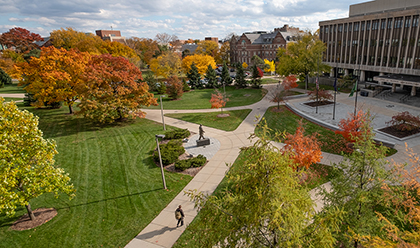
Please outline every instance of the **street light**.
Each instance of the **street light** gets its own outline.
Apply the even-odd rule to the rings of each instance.
[[[165,180],[163,166],[161,156],[160,148],[158,138],[162,138],[162,140],[165,136],[166,135],[158,134],[160,135],[155,135],[158,151],[160,165],[162,178],[163,184],[164,189],[167,189],[166,185],[166,181]]]
[[[161,112],[162,120],[162,121],[164,129],[166,132],[166,128],[164,120],[163,110],[162,97],[165,97],[165,95],[160,95]]]

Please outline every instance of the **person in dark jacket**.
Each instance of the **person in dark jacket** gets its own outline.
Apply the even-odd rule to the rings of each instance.
[[[180,212],[181,216],[182,217],[178,219],[177,227],[179,226],[183,226],[184,224],[184,214],[182,208],[181,210],[181,205],[179,205],[179,207],[175,210],[179,212]]]

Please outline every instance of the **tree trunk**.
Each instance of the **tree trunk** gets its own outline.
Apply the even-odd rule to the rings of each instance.
[[[29,204],[25,206],[28,212],[28,214],[31,220],[35,220],[35,216],[32,211],[30,204],[28,203]]]
[[[71,104],[68,105],[69,109],[69,113],[72,114],[73,114],[73,108]]]

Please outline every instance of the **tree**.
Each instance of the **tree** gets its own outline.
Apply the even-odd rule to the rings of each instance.
[[[295,43],[289,43],[286,48],[280,48],[277,53],[277,58],[278,60],[276,73],[280,75],[287,75],[294,74],[300,77],[301,81],[306,80],[306,90],[307,88],[307,80],[309,76],[313,76],[315,72],[322,71],[327,71],[331,68],[327,65],[322,63],[322,55],[326,48],[323,42],[315,34],[307,33],[299,40]]]
[[[186,56],[182,61],[182,67],[184,71],[185,72],[189,71],[191,68],[192,63],[194,63],[198,70],[199,74],[203,75],[207,70],[208,66],[210,65],[213,69],[216,68],[216,64],[214,58],[208,55],[194,54],[195,55]]]
[[[336,237],[340,242],[343,247],[359,247],[360,241],[353,235],[383,235],[382,224],[377,219],[375,211],[381,209],[386,209],[383,196],[383,189],[384,183],[394,185],[395,181],[392,175],[393,171],[388,171],[385,167],[387,163],[385,156],[387,148],[384,146],[376,146],[370,124],[371,120],[368,117],[360,128],[361,135],[355,138],[354,152],[348,155],[344,155],[344,160],[338,164],[334,164],[333,167],[337,173],[331,181],[332,190],[328,192],[324,189],[322,193],[325,206],[323,211],[327,212],[331,209],[341,208],[345,211],[344,221],[340,224],[340,231],[336,233]]]
[[[170,98],[174,99],[178,99],[182,97],[183,93],[183,87],[182,83],[177,76],[172,76],[167,79],[167,86],[166,92]]]
[[[310,198],[306,187],[299,183],[301,172],[295,170],[289,165],[294,164],[288,152],[282,153],[272,146],[264,134],[252,147],[241,148],[242,152],[246,159],[232,167],[227,174],[227,186],[216,194],[208,196],[192,191],[186,192],[194,201],[200,212],[201,220],[193,230],[195,236],[199,237],[199,247],[297,247],[306,246],[333,247],[334,243],[331,233],[335,230],[334,225],[340,218],[339,213],[320,218],[314,216],[313,203]],[[270,132],[265,124],[263,134]]]
[[[264,59],[265,67],[264,66],[264,71],[267,72],[274,73],[275,71],[275,66],[274,61],[269,61],[266,59]]]
[[[226,63],[223,63],[222,71],[221,76],[222,84],[224,85],[228,85],[232,83],[232,78],[230,76],[229,70]]]
[[[200,83],[201,77],[196,66],[195,65],[194,61],[191,66],[191,68],[187,73],[187,77],[189,80],[189,85],[190,85],[192,89],[201,88],[202,88],[201,81]]]
[[[67,50],[77,47],[78,43],[95,35],[91,34],[93,35],[86,34],[82,32],[77,31],[72,28],[69,27],[65,29],[63,27],[59,30],[53,30],[50,35],[50,39],[51,39],[53,45],[57,48],[63,48]],[[88,49],[85,45],[85,49],[81,49],[90,52],[92,52],[92,50],[97,50],[96,46],[95,49],[90,48]],[[95,41],[93,37],[91,41]],[[98,36],[99,40],[101,39]]]
[[[245,62],[243,62],[242,65],[242,67],[246,69],[247,67],[248,69],[248,64]]]
[[[141,118],[145,115],[140,109],[141,106],[157,105],[156,99],[148,91],[149,88],[147,83],[141,81],[141,71],[126,59],[121,57],[114,57],[108,54],[94,55],[90,60],[83,78],[86,82],[85,86],[81,91],[81,102],[79,105],[80,111],[85,117],[97,122],[107,122],[109,123],[129,117],[134,118],[138,117]]]
[[[211,65],[209,63],[205,76],[206,81],[207,79],[207,83],[206,87],[209,88],[214,88],[218,87],[218,84],[217,75],[215,71]]]
[[[54,140],[47,140],[42,137],[42,131],[38,129],[38,118],[26,110],[22,111],[18,109],[14,102],[4,103],[4,99],[0,97],[0,138],[0,209],[0,213],[5,213],[8,215],[15,215],[15,209],[19,206],[25,206],[31,219],[35,219],[29,201],[45,193],[52,192],[57,198],[60,192],[66,193],[71,199],[74,195],[75,189],[71,183],[69,176],[60,168],[54,165],[54,155],[57,154],[56,145]]]
[[[170,35],[166,33],[158,33],[155,37],[155,39],[158,43],[163,45],[167,45],[172,42],[180,39],[175,35]]]
[[[285,98],[286,97],[290,95],[290,89],[298,87],[297,82],[296,84],[297,78],[293,75],[289,75],[281,82],[283,83],[279,83],[274,90],[270,91],[270,101],[273,102],[277,103],[277,109],[281,108],[279,106],[281,102],[284,102]]]
[[[252,69],[252,76],[251,74],[252,82],[251,80],[253,87],[258,88],[260,87],[261,83],[261,78],[263,74],[261,69],[255,65],[253,65],[251,71]]]
[[[223,113],[223,108],[229,100],[226,96],[226,94],[224,93],[222,93],[216,89],[216,91],[215,89],[216,94],[212,94],[211,101],[210,99],[211,107],[212,108],[221,108],[221,112]]]
[[[90,57],[89,53],[81,53],[72,49],[68,51],[62,48],[58,49],[52,46],[42,48],[40,59],[33,57],[29,62],[19,63],[18,68],[24,79],[20,81],[20,85],[26,85],[25,90],[29,93],[33,94],[36,101],[35,106],[39,107],[57,102],[64,101],[69,108],[69,113],[73,113],[73,105],[79,98],[79,88],[86,83],[82,77]]]
[[[100,48],[101,54],[110,54],[115,57],[119,56],[127,59],[132,63],[137,66],[140,67],[140,58],[133,49],[132,49],[126,45],[120,42],[115,42],[106,41],[102,43]]]
[[[209,40],[205,40],[199,42],[197,47],[195,51],[196,54],[207,55],[212,57],[216,60],[220,61],[221,60],[216,58],[219,57],[219,47],[217,42]]]
[[[217,56],[216,61],[217,64],[222,64],[220,63],[227,62],[225,63],[230,64],[230,51],[231,53],[230,46],[230,42],[228,41],[224,41],[226,42],[223,42],[222,46],[221,46],[219,54],[221,56]]]
[[[144,63],[148,65],[150,65],[151,61],[159,50],[158,43],[155,41],[151,39],[145,38],[141,38],[133,37],[126,40],[126,44],[138,54],[143,62]]]
[[[175,75],[179,75],[181,68],[181,63],[180,56],[177,54],[172,52],[168,52],[161,55],[156,58],[157,59],[152,59],[150,63],[150,68],[158,78],[160,76],[167,78],[170,76]]]
[[[260,68],[264,68],[263,69],[267,66],[266,65],[262,59],[257,55],[254,55],[251,59],[251,63],[256,66]]]
[[[327,90],[321,89],[318,90],[308,91],[308,95],[310,100],[320,102],[326,102],[333,99],[333,95]]]
[[[420,118],[419,116],[415,116],[411,114],[407,111],[405,111],[392,116],[392,120],[388,122],[386,122],[386,124],[391,126],[396,130],[404,132],[405,131],[410,131],[415,130],[420,128]]]
[[[247,87],[247,81],[245,79],[245,74],[242,65],[238,63],[236,73],[235,81],[235,85],[240,88],[244,88]]]
[[[12,84],[12,80],[10,76],[4,71],[0,68],[0,88],[1,88],[5,85]]]
[[[353,113],[349,113],[349,118],[340,120],[339,124],[340,130],[335,131],[336,134],[340,134],[349,142],[355,142],[357,138],[361,138],[362,133],[361,129],[363,125],[363,123],[367,121],[368,117],[368,113],[365,113],[361,110],[359,110],[355,116]],[[366,129],[366,133],[370,131],[370,129]]]
[[[383,224],[383,230],[387,233],[381,236],[377,235],[357,235],[356,238],[361,242],[364,247],[373,247],[377,248],[384,247],[388,248],[399,247],[418,247],[420,244],[420,232],[418,231],[420,226],[420,206],[419,202],[420,196],[420,184],[418,180],[420,177],[420,159],[419,155],[414,153],[413,150],[406,145],[406,153],[410,159],[409,165],[395,163],[392,168],[398,180],[396,186],[387,184],[383,184],[384,196],[385,201],[392,210],[387,213],[376,212],[378,221]]]
[[[16,27],[17,28],[13,28],[6,32],[1,35],[0,36],[0,44],[2,44],[8,47],[15,47],[16,51],[20,53],[25,53],[37,47],[37,45],[33,42],[38,41],[43,41],[43,39],[39,34],[33,33],[24,28]]]
[[[304,167],[308,169],[310,165],[321,161],[322,157],[322,151],[321,153],[320,143],[318,142],[316,136],[318,135],[314,133],[310,136],[304,136],[304,129],[303,124],[301,119],[299,125],[294,135],[288,133],[284,142],[285,144],[283,152],[289,152],[291,155],[291,159],[293,159],[294,163],[297,167]]]

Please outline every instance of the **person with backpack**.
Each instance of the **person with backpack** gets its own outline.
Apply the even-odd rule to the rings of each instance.
[[[181,205],[178,205],[180,206],[176,209],[175,214],[175,218],[178,220],[177,227],[179,226],[183,226],[184,222],[184,214],[182,208],[181,210]]]

